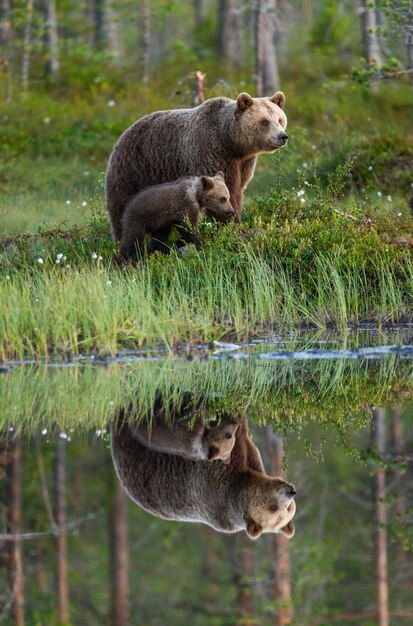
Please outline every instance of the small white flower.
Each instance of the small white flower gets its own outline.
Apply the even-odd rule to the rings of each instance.
[[[397,214],[398,217],[401,217],[402,215],[401,211],[400,213],[399,211]]]
[[[112,107],[116,105],[114,104],[116,104],[114,100],[110,100],[107,102],[107,106]]]
[[[389,251],[389,248],[387,247],[384,249],[387,251]]]
[[[60,264],[61,261],[62,260],[57,258],[55,262],[56,264]]]
[[[305,203],[306,202],[305,198],[301,197],[300,200],[301,203]]]
[[[71,202],[70,200],[66,200],[66,204],[68,205],[72,203]]]
[[[69,436],[67,436],[67,441],[70,442],[71,441],[71,437]]]
[[[391,195],[387,195],[387,199],[390,203],[392,200],[392,199]]]
[[[310,183],[308,181],[304,181],[304,185],[309,186],[310,186]]]
[[[97,259],[98,257],[97,253],[95,252],[93,252],[91,256],[92,259]]]
[[[9,427],[9,431],[12,432],[14,431],[14,427]]]
[[[88,175],[89,177],[90,173],[88,170],[84,170],[86,171],[83,171],[83,175],[87,177]]]
[[[106,286],[108,286],[108,287],[112,286],[112,282],[113,281],[110,280],[106,281]]]
[[[56,257],[57,260],[59,260],[63,259],[64,256],[63,253],[58,253]]]
[[[101,430],[97,430],[96,432],[96,436],[100,437],[102,433],[102,432]]]
[[[45,124],[49,124],[51,120],[49,117],[45,117],[43,121],[44,121]]]
[[[302,166],[304,169],[308,168],[308,164],[307,162],[303,162]]]
[[[47,428],[44,428],[41,432],[42,435],[46,435],[47,433]]]
[[[104,260],[103,259],[103,257],[99,255],[98,257],[98,261]]]
[[[83,207],[87,206],[87,202],[85,201],[83,201],[82,204]]]
[[[40,256],[37,260],[37,261],[39,264],[43,264],[44,263],[44,259],[41,257]]]
[[[298,191],[297,196],[299,197],[304,195],[305,193],[306,192],[302,189],[303,190]]]
[[[101,82],[101,78],[99,76],[94,78],[94,83],[98,84],[99,83]]]
[[[6,280],[10,280],[10,275],[7,275],[5,276]]]
[[[382,196],[382,192],[381,191],[377,191],[377,196],[380,197]]]
[[[369,171],[372,171],[373,167],[370,165],[368,168]]]
[[[63,255],[62,260],[65,261],[67,260],[67,256],[65,255]]]
[[[313,151],[314,150],[318,149],[317,148],[317,147],[314,143],[312,146]]]
[[[59,434],[59,437],[63,439],[68,439],[68,437],[66,433],[63,432]]]

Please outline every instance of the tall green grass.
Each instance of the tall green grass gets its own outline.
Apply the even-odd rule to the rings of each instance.
[[[322,329],[334,324],[339,330],[368,321],[375,321],[379,326],[391,322],[413,320],[413,259],[407,254],[397,266],[378,254],[368,272],[358,263],[344,262],[340,252],[320,254],[313,259],[309,276],[303,264],[298,274],[274,257],[261,254],[246,243],[238,243],[236,251],[226,255],[214,254],[212,249],[197,252],[192,249],[184,259],[176,255],[143,261],[134,268],[120,269],[98,263],[62,268],[52,262],[3,276],[1,280],[0,313],[1,358],[45,357],[51,354],[69,353],[74,355],[94,350],[114,354],[122,347],[158,346],[162,344],[171,350],[178,341],[208,341],[221,338],[231,332],[242,338],[254,331],[270,328],[285,330],[309,325]]]

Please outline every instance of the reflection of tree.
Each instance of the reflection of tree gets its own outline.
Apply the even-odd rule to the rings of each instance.
[[[128,528],[127,511],[128,499],[126,494],[122,488],[120,482],[116,481],[114,485],[112,499],[109,514],[110,554],[111,598],[111,626],[128,626],[130,623],[129,612],[129,549]]]
[[[69,598],[68,575],[68,549],[67,526],[66,482],[66,445],[64,440],[59,438],[56,443],[54,459],[54,482],[55,504],[56,540],[57,561],[56,590],[57,614],[59,623],[64,624],[68,622],[69,618]]]
[[[272,569],[273,591],[273,595],[276,606],[276,613],[274,622],[275,626],[284,626],[291,623],[293,616],[293,611],[291,595],[291,580],[289,550],[289,539],[280,533],[270,537],[271,547],[271,551],[273,558],[271,564]],[[276,435],[272,430],[271,426],[267,426],[265,432],[267,453],[270,460],[269,474],[273,476],[281,476],[284,452],[283,439],[281,435]]]
[[[253,590],[252,583],[254,576],[254,552],[249,538],[243,533],[239,533],[233,539],[233,547],[234,545],[233,555],[235,575],[235,581],[237,596],[237,601],[239,620],[240,624],[250,623],[249,620],[253,614]]]
[[[386,469],[382,461],[376,464],[375,473],[373,494],[374,508],[374,534],[375,556],[376,580],[376,607],[379,626],[388,626],[389,622],[388,591],[387,535],[386,481]],[[384,456],[386,448],[385,412],[383,408],[378,408],[373,411],[373,429],[372,433],[373,443],[379,456]]]
[[[11,616],[14,621],[15,626],[24,626],[25,620],[24,599],[24,587],[23,554],[21,535],[21,528],[22,514],[21,505],[22,483],[22,458],[20,438],[15,438],[5,443],[0,440],[0,448],[2,460],[5,464],[5,470],[6,488],[5,492],[6,504],[7,533],[13,536],[6,543],[7,575],[11,594],[10,609]]]

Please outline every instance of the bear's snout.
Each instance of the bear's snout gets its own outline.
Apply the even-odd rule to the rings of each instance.
[[[278,136],[278,141],[283,145],[285,145],[287,143],[288,139],[288,135],[285,133],[280,133]]]

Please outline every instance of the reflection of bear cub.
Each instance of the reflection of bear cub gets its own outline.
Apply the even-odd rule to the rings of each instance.
[[[218,460],[228,463],[231,458],[231,454],[235,441],[235,435],[238,429],[239,425],[230,418],[224,416],[217,425],[210,425],[202,416],[198,416],[192,426],[182,420],[178,420],[169,425],[161,417],[155,418],[150,427],[143,424],[133,427],[133,434],[141,443],[155,451],[168,453],[174,455],[179,455],[188,459],[213,461]]]
[[[141,444],[134,436],[128,424],[124,423],[118,427],[112,426],[112,455],[115,468],[122,485],[132,499],[148,512],[165,519],[200,522],[205,523],[220,531],[230,533],[245,530],[250,538],[254,539],[266,532],[281,532],[290,538],[295,533],[292,519],[295,513],[295,487],[279,478],[270,477],[259,471],[239,466],[231,461],[227,466],[221,462],[193,461],[179,456],[154,451]]]
[[[241,93],[235,101],[224,97],[212,98],[195,108],[155,112],[140,119],[124,132],[113,149],[106,172],[106,207],[109,214],[115,239],[120,240],[122,236],[122,217],[133,196],[147,187],[173,181],[183,176],[200,176],[204,174],[211,176],[219,170],[223,171],[230,194],[231,203],[236,213],[235,219],[239,222],[241,217],[243,194],[254,173],[257,155],[264,152],[273,152],[286,144],[288,138],[285,132],[287,119],[283,111],[286,96],[281,92],[276,92],[271,98],[252,98],[248,93]]]
[[[122,218],[122,237],[120,249],[120,256],[124,259],[134,257],[142,251],[145,234],[153,235],[153,243],[150,251],[162,248],[174,226],[178,229],[182,238],[189,243],[199,244],[200,240],[196,232],[201,216],[205,212],[219,221],[225,221],[234,216],[234,211],[230,203],[229,192],[222,172],[218,172],[214,177],[201,176],[183,178],[173,182],[148,187],[134,196],[128,205]],[[184,224],[186,218],[189,222],[190,226]]]

